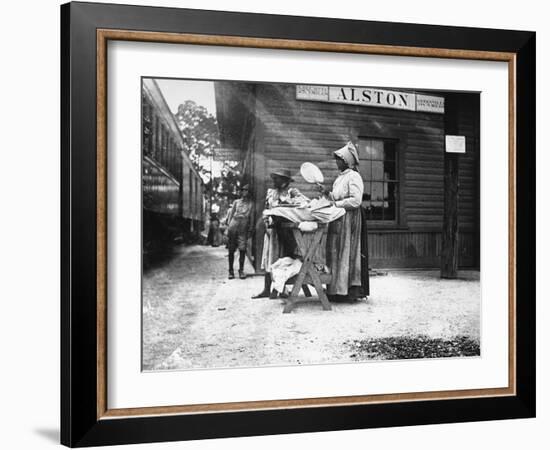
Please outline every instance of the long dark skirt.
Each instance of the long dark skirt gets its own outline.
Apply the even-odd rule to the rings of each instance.
[[[369,264],[368,239],[367,214],[365,209],[361,207],[361,251],[361,272],[362,290],[361,294],[364,296],[369,296],[370,294]]]
[[[328,229],[326,257],[328,266],[331,270],[332,280],[331,284],[327,286],[327,294],[334,300],[354,299],[369,295],[368,252],[367,227],[365,214],[362,207],[354,210],[348,210],[344,216],[330,224]]]

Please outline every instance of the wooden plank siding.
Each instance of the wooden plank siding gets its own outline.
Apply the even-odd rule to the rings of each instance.
[[[441,230],[443,223],[444,143],[444,114],[439,114],[310,101],[296,100],[295,86],[279,84],[255,84],[255,114],[254,137],[247,146],[248,156],[251,150],[255,156],[251,160],[249,175],[255,190],[257,217],[260,217],[266,190],[271,184],[269,173],[278,168],[290,169],[296,181],[292,184],[310,197],[318,196],[316,188],[303,180],[299,173],[300,165],[307,160],[319,165],[325,176],[325,186],[331,186],[338,173],[331,153],[350,140],[356,141],[360,138],[385,139],[396,140],[399,180],[398,193],[399,210],[397,224],[389,226],[369,222],[369,254],[371,267],[438,267],[441,248]],[[459,175],[459,226],[460,266],[479,266],[479,131],[478,126],[479,100],[472,94],[460,106],[458,131],[466,137],[466,154],[460,156]],[[261,230],[257,229],[259,235],[255,241],[255,254],[257,258],[261,255]]]
[[[369,243],[369,257],[370,267],[395,267],[406,268],[439,267],[439,259],[441,252],[441,232],[437,231],[431,232],[382,232],[370,231],[368,235]],[[470,267],[475,265],[474,254],[475,232],[460,232],[459,249],[459,256],[462,266]]]

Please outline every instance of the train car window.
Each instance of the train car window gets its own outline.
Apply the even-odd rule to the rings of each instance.
[[[189,172],[189,211],[191,215],[193,212],[193,173],[190,167]]]
[[[155,136],[156,138],[154,154],[155,159],[159,159],[161,144],[161,138],[160,121],[158,116],[155,116]]]

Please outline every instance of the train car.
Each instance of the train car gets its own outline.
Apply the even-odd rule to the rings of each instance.
[[[142,81],[142,198],[143,220],[143,248],[146,253],[166,248],[176,242],[194,243],[200,239],[200,233],[204,225],[205,215],[204,184],[188,155],[185,141],[169,108],[155,80],[145,77]]]

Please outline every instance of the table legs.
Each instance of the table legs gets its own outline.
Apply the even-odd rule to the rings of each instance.
[[[313,256],[322,239],[323,229],[318,229],[314,235],[311,245],[307,249],[303,238],[301,232],[296,229],[294,233],[297,244],[304,256],[302,266],[295,279],[291,293],[285,302],[283,313],[287,313],[291,312],[298,300],[300,289],[303,289],[306,297],[311,297],[311,293],[308,286],[304,282],[307,275],[309,275],[317,292],[318,297],[322,304],[323,310],[331,310],[331,306],[325,293],[318,273],[313,264]]]

